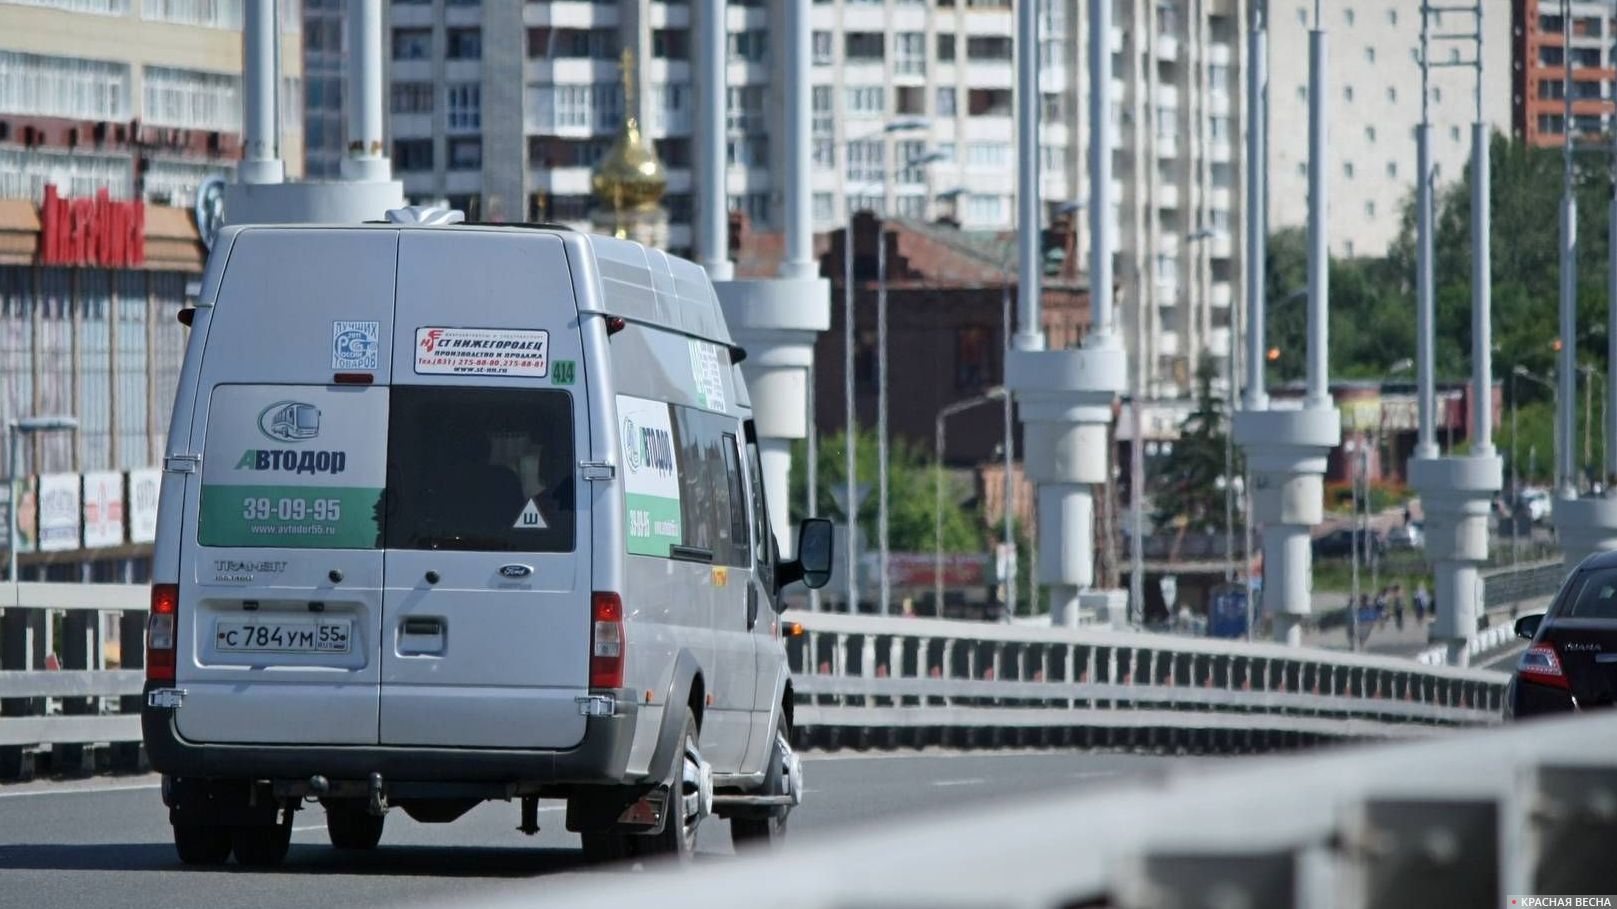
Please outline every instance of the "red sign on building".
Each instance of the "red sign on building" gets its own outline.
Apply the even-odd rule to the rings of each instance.
[[[99,190],[94,198],[68,199],[60,196],[54,184],[47,184],[40,214],[41,230],[39,262],[46,265],[95,266],[114,268],[141,267],[144,263],[144,204],[140,201],[112,201],[105,189]]]

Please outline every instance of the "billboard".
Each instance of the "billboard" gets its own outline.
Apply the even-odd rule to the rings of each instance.
[[[77,550],[80,546],[81,514],[80,476],[75,473],[63,474],[46,474],[38,477],[38,549],[45,552]]]
[[[82,511],[84,547],[88,548],[118,546],[124,542],[124,530],[125,508],[123,474],[116,471],[98,471],[84,473]]]
[[[162,475],[162,471],[157,468],[144,468],[128,471],[128,510],[129,538],[132,543],[149,543],[155,540],[158,517],[158,504]]]

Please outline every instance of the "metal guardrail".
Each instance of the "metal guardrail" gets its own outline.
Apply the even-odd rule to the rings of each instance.
[[[1252,643],[1119,632],[822,613],[792,613],[785,618],[803,625],[804,634],[789,641],[796,697],[794,722],[809,744],[882,746],[1056,744],[1175,746],[1207,750],[1246,750],[1340,738],[1379,738],[1430,734],[1432,727],[1484,725],[1499,721],[1506,675],[1484,671],[1422,666],[1408,660]],[[43,747],[139,742],[140,639],[150,595],[143,585],[27,583],[0,586],[0,658],[0,778],[16,776],[19,752]],[[65,611],[64,670],[35,669],[38,654],[18,657],[55,610]],[[125,667],[107,670],[93,618],[98,611],[122,613]]]
[[[655,904],[663,909],[842,909],[900,907],[1027,909],[1285,906],[1364,909],[1368,907],[1509,906],[1508,895],[1612,893],[1617,889],[1609,845],[1617,838],[1617,723],[1608,714],[1457,733],[1436,741],[1192,765],[1170,775],[1066,795],[1045,792],[1014,805],[928,815],[922,823],[891,824],[788,845],[784,853],[700,864],[674,880],[664,873],[539,881],[516,886],[503,898],[477,901],[490,909],[519,909],[537,901],[583,909]]]
[[[793,721],[805,744],[821,746],[1052,744],[1168,745],[1212,750],[1249,748],[1334,738],[1372,738],[1430,734],[1429,727],[1485,725],[1499,722],[1508,675],[1480,670],[1424,666],[1406,659],[1265,644],[1084,629],[1051,628],[828,613],[793,613],[784,616],[803,630],[788,642],[796,700]]]
[[[1482,574],[1484,611],[1490,611],[1526,600],[1553,596],[1571,571],[1560,558],[1525,565],[1486,571]]]
[[[150,595],[147,585],[26,582],[0,585],[0,725],[0,780],[31,776],[30,751],[48,746],[63,750],[52,759],[58,770],[94,769],[80,763],[91,757],[82,746],[105,744],[129,746],[111,762],[131,768],[138,766],[140,731],[138,708],[143,681],[143,636]],[[107,669],[106,645],[99,614],[118,613],[122,640],[120,668]],[[45,630],[60,612],[62,624],[62,670],[43,670]]]

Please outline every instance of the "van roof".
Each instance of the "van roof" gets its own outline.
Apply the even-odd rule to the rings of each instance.
[[[577,232],[561,226],[544,225],[494,224],[417,225],[370,222],[362,224],[323,224],[243,225],[224,228],[219,238],[227,249],[236,234],[244,231],[318,229],[525,232],[547,233],[588,247],[595,260],[602,293],[594,299],[579,300],[579,311],[615,316],[734,348],[717,296],[703,268],[694,263],[629,240]]]

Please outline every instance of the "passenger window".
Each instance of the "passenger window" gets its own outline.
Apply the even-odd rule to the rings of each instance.
[[[748,465],[752,490],[753,510],[753,544],[755,560],[755,571],[767,590],[773,590],[774,567],[774,553],[773,542],[762,484],[762,474],[757,444],[748,444]]]
[[[1591,619],[1617,619],[1617,570],[1607,569],[1589,572],[1581,579],[1573,596],[1568,599],[1568,607],[1561,615],[1566,618]]]
[[[748,564],[748,531],[746,505],[736,438],[734,434],[726,433],[723,437],[722,451],[727,479],[730,529],[729,536],[732,546],[733,564],[742,567]]]
[[[744,567],[748,564],[744,513],[739,525],[734,521],[735,507],[745,507],[740,499],[739,474],[732,470],[735,460],[735,420],[724,415],[682,406],[673,406],[673,428],[679,478],[682,545],[711,552],[713,564]]]
[[[575,461],[571,397],[567,392],[547,389],[502,389],[397,385],[392,389],[388,445],[388,484],[384,546],[394,549],[538,552],[568,552],[574,549],[576,498],[573,465]]]

